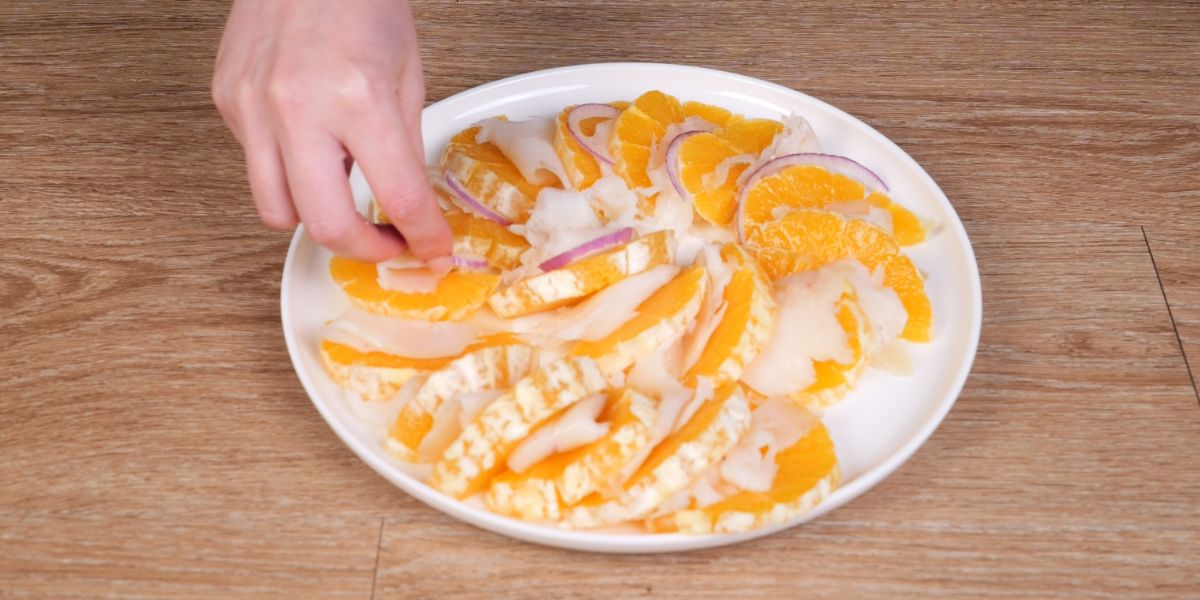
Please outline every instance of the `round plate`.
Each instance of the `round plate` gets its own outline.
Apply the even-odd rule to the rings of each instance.
[[[281,314],[286,343],[297,374],[318,411],[347,446],[380,475],[424,503],[472,525],[527,541],[574,549],[609,552],[667,552],[726,545],[764,536],[819,516],[842,505],[874,486],[907,460],[942,421],[964,384],[976,351],[982,319],[980,281],[972,249],[959,217],[934,181],[910,156],[873,128],[837,108],[799,92],[757,79],[715,70],[663,64],[613,63],[560,68],[519,75],[475,88],[428,106],[421,115],[426,154],[435,158],[452,135],[483,118],[504,114],[513,119],[554,115],[569,104],[631,100],[647,90],[658,89],[682,99],[711,103],[751,117],[777,118],[795,111],[810,122],[827,152],[849,156],[871,168],[889,184],[892,196],[935,226],[929,241],[905,250],[927,277],[926,289],[933,306],[935,325],[933,342],[914,346],[915,372],[903,378],[870,368],[853,392],[824,416],[843,471],[842,485],[819,507],[798,519],[742,534],[684,535],[578,531],[528,523],[494,514],[479,506],[455,500],[430,488],[382,450],[383,431],[364,426],[342,399],[339,388],[324,374],[318,350],[320,326],[350,306],[327,272],[330,254],[297,229],[286,260],[281,291]],[[371,194],[357,168],[351,175],[352,188],[360,207]]]

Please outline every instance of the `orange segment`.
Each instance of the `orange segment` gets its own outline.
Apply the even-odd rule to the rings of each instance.
[[[471,495],[485,486],[503,467],[509,453],[539,424],[570,405],[605,388],[606,381],[595,361],[584,357],[568,357],[550,364],[518,382],[512,391],[488,405],[448,448],[440,461],[434,465],[431,485],[449,495],[461,499]]]
[[[873,192],[865,199],[869,204],[884,209],[890,214],[892,222],[892,237],[902,246],[914,245],[925,240],[926,236],[925,229],[920,220],[911,212],[901,205],[892,201],[887,195],[880,192]]]
[[[685,487],[701,472],[721,459],[750,427],[750,408],[745,396],[734,383],[717,389],[713,398],[700,407],[686,424],[666,437],[647,457],[645,461],[622,486],[615,497],[607,498],[598,493],[590,495],[566,514],[566,521],[572,526],[585,528],[605,525],[642,517],[650,512],[664,500]]]
[[[908,257],[901,253],[898,244],[882,230],[860,220],[848,220],[837,214],[822,210],[808,209],[797,209],[781,219],[763,226],[751,240],[758,245],[784,251],[800,258],[794,258],[775,252],[760,253],[758,257],[765,270],[775,278],[793,273],[792,268],[817,268],[835,261],[846,259],[858,260],[871,272],[882,268],[883,284],[896,292],[908,313],[908,320],[901,335],[903,339],[916,342],[929,341],[932,327],[932,310],[921,275]],[[773,264],[772,258],[785,261],[785,265]]]
[[[565,267],[525,278],[492,295],[487,301],[497,315],[506,318],[548,310],[578,301],[620,280],[673,260],[673,237],[669,230],[649,234],[622,246],[579,260]]]
[[[725,125],[734,115],[726,109],[720,107],[693,101],[688,101],[683,104],[682,109],[684,117],[699,117],[715,125],[720,126]]]
[[[601,175],[601,169],[597,160],[585,149],[580,145],[570,133],[568,123],[569,114],[574,107],[569,107],[558,114],[555,125],[554,148],[570,180],[572,187],[577,190],[588,189]],[[580,129],[585,136],[594,136],[597,125],[605,119],[599,117],[592,119],[587,119],[580,122]],[[615,102],[609,105],[622,111],[628,106],[628,102]]]
[[[682,271],[638,306],[633,317],[603,339],[577,342],[569,352],[573,355],[594,358],[607,374],[625,369],[641,356],[653,350],[672,338],[680,336],[694,317],[700,306],[707,286],[706,271],[703,267],[693,266]]]
[[[763,119],[745,119],[734,116],[725,126],[715,131],[693,134],[681,141],[678,155],[680,180],[686,190],[692,197],[697,212],[709,222],[718,225],[726,225],[732,221],[736,211],[737,193],[737,180],[748,167],[750,163],[730,164],[723,181],[714,183],[711,178],[721,176],[718,172],[725,161],[739,155],[751,155],[755,158],[768,146],[783,127],[779,121]]]
[[[526,519],[559,519],[564,509],[574,505],[617,475],[623,465],[648,442],[656,412],[653,401],[632,390],[627,389],[621,392],[611,390],[608,402],[598,421],[610,423],[608,434],[593,443],[550,457],[519,474],[507,471],[493,479],[485,499],[490,509],[498,513]]]
[[[363,352],[351,347],[328,340],[322,340],[320,347],[323,365],[330,377],[342,387],[352,390],[365,400],[386,400],[391,398],[413,377],[445,365],[452,357],[429,359],[413,359],[380,352]]]
[[[709,377],[715,386],[721,386],[740,377],[743,370],[769,338],[774,322],[775,305],[770,287],[758,266],[737,244],[731,243],[722,248],[721,258],[739,265],[722,293],[722,298],[727,308],[696,362],[683,377],[689,387],[695,387],[697,377]]]
[[[524,237],[513,232],[496,222],[467,213],[445,215],[453,235],[454,255],[460,256],[486,259],[489,265],[495,268],[507,270],[519,266],[519,256],[529,248],[529,244]]]
[[[615,162],[614,171],[633,189],[649,187],[653,184],[647,172],[652,146],[663,138],[667,126],[683,121],[685,117],[682,107],[677,99],[659,91],[650,91],[638,97],[615,120],[610,147],[610,152]]]
[[[374,263],[353,260],[335,256],[330,263],[330,273],[335,283],[341,286],[355,306],[377,314],[406,318],[436,321],[449,320],[460,320],[481,306],[498,285],[501,277],[491,273],[477,272],[451,271],[441,278],[431,293],[409,293],[384,289],[379,285],[377,268]]]
[[[651,531],[660,532],[681,531],[694,534],[744,531],[794,518],[810,510],[827,497],[840,478],[840,471],[832,442],[825,427],[819,422],[796,443],[778,453],[774,459],[778,469],[772,486],[765,493],[742,490],[715,503],[701,508],[691,508],[648,521],[647,526]]]
[[[476,136],[481,128],[472,126],[451,139],[442,156],[441,164],[447,175],[451,176],[467,191],[491,210],[515,223],[523,223],[533,209],[537,195],[543,187],[527,181],[512,162],[493,143],[477,143]]]
[[[415,460],[420,445],[433,426],[435,416],[444,402],[460,394],[506,388],[529,372],[533,356],[532,349],[510,334],[495,334],[469,346],[462,356],[448,361],[439,369],[431,373],[421,386],[413,400],[405,405],[389,428],[387,448],[404,460]]]
[[[866,334],[866,320],[853,294],[849,292],[842,295],[837,304],[836,319],[844,333],[851,352],[851,359],[845,363],[840,363],[835,360],[813,361],[815,380],[809,387],[791,396],[799,404],[811,408],[825,408],[840,400],[848,392],[867,366],[867,358],[863,348],[863,339]]]
[[[892,202],[887,195],[877,191],[868,193],[866,186],[851,178],[813,165],[794,165],[782,169],[774,174],[763,178],[746,190],[742,198],[742,232],[749,239],[755,235],[756,230],[780,217],[780,212],[797,208],[824,208],[832,204],[866,200],[868,204],[885,209],[891,215],[897,242],[905,245],[922,241],[925,234],[919,220],[905,208]]]

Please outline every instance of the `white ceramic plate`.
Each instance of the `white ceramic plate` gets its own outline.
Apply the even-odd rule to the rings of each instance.
[[[633,99],[646,90],[659,89],[680,98],[714,104],[751,117],[779,118],[793,111],[807,118],[817,132],[826,152],[849,156],[873,169],[890,185],[893,197],[939,227],[930,240],[906,251],[927,276],[927,290],[934,309],[935,331],[933,343],[917,346],[915,374],[902,378],[871,368],[852,394],[828,412],[825,418],[843,470],[843,483],[821,506],[797,520],[738,535],[709,535],[605,533],[554,528],[513,520],[444,496],[420,481],[380,449],[384,433],[363,426],[343,401],[338,387],[324,374],[318,350],[320,326],[350,306],[326,271],[330,254],[297,229],[286,260],[281,290],[281,313],[286,342],[294,367],[314,405],[344,443],[380,475],[426,504],[473,525],[524,540],[558,547],[605,552],[667,552],[726,545],[766,535],[817,517],[850,501],[889,475],[915,452],[944,418],[962,388],[975,354],[982,320],[980,281],[972,249],[959,218],[938,186],[912,158],[876,130],[835,107],[801,93],[757,79],[714,70],[665,64],[613,63],[560,68],[521,75],[476,87],[425,108],[422,118],[426,155],[436,157],[451,136],[479,119],[502,114],[514,119],[553,115],[569,104]],[[357,168],[350,178],[357,202],[366,203],[370,192]]]

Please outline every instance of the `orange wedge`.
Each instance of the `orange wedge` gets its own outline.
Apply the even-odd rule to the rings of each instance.
[[[442,458],[434,466],[431,485],[449,495],[461,499],[471,495],[483,488],[491,478],[503,470],[508,454],[539,424],[582,398],[601,391],[606,387],[606,381],[595,361],[585,357],[566,357],[539,369],[517,383],[513,390],[490,404],[482,412],[447,449]]]
[[[843,259],[852,259],[860,262],[871,272],[882,268],[883,284],[896,292],[908,313],[908,319],[900,338],[916,342],[930,341],[932,325],[932,310],[921,275],[908,257],[901,253],[898,244],[883,231],[862,221],[850,220],[831,212],[813,209],[797,209],[782,218],[761,227],[753,242],[761,246],[787,252],[760,252],[757,257],[767,273],[779,277],[793,273],[794,268],[812,269]],[[785,264],[773,264],[774,259]]]
[[[576,302],[620,280],[673,260],[673,237],[670,231],[658,231],[604,252],[578,260],[565,267],[521,279],[491,296],[487,301],[495,313],[503,318],[508,318],[548,310]]]
[[[499,275],[481,272],[451,271],[441,278],[431,293],[410,293],[383,289],[378,282],[378,272],[375,264],[335,256],[330,263],[330,273],[335,283],[341,286],[354,305],[364,310],[383,315],[434,321],[460,320],[481,306],[499,284]]]
[[[564,167],[573,188],[577,190],[588,189],[601,175],[601,169],[597,160],[585,149],[580,145],[570,133],[568,125],[568,117],[573,107],[568,107],[558,114],[555,125],[554,149]],[[593,136],[597,126],[604,118],[598,117],[581,121],[579,125],[583,135]],[[608,103],[619,110],[623,110],[629,105],[628,101]]]
[[[650,429],[657,413],[653,401],[630,389],[610,391],[608,401],[598,421],[609,423],[609,432],[602,438],[590,444],[549,457],[521,473],[507,471],[493,479],[485,499],[489,508],[498,513],[531,520],[560,518],[564,509],[574,505],[617,475],[619,471],[650,439]]]
[[[877,191],[871,192],[862,184],[847,176],[813,165],[792,165],[761,179],[746,189],[742,197],[741,228],[746,239],[753,240],[757,230],[781,216],[781,212],[797,208],[824,208],[837,203],[847,203],[864,200],[870,205],[882,208],[890,214],[893,228],[892,233],[898,243],[906,245],[922,241],[926,236],[919,220],[905,208],[892,202],[887,195]]]
[[[491,267],[506,270],[515,268],[520,265],[519,258],[530,246],[524,237],[513,232],[496,222],[467,213],[445,215],[453,235],[454,255],[459,256],[485,259]]]
[[[832,442],[824,425],[818,422],[799,441],[775,454],[777,471],[771,488],[764,492],[741,490],[705,507],[693,507],[646,521],[647,528],[654,532],[669,532],[680,531],[691,534],[740,532],[791,519],[807,512],[824,500],[836,486],[840,478],[840,471]]]
[[[639,357],[661,346],[672,338],[681,336],[699,309],[707,286],[706,270],[702,267],[694,266],[685,269],[641,303],[631,318],[607,336],[595,341],[578,341],[569,352],[573,355],[595,358],[604,373],[613,373],[626,369]]]
[[[365,400],[386,400],[391,398],[413,377],[441,367],[451,361],[453,357],[422,359],[402,357],[382,352],[363,352],[351,347],[328,340],[322,340],[320,347],[323,365],[330,377],[342,387],[353,391]]]
[[[736,385],[730,384],[717,390],[713,398],[700,407],[686,424],[666,437],[648,456],[645,461],[622,486],[614,497],[605,497],[598,493],[590,495],[579,504],[567,511],[565,521],[572,526],[582,528],[596,527],[644,517],[664,500],[685,487],[700,473],[720,460],[734,445],[748,429],[750,424],[750,408],[744,395]]]
[[[477,143],[476,136],[481,128],[472,126],[453,137],[444,151],[441,162],[447,176],[453,179],[473,197],[495,213],[515,223],[523,223],[528,217],[534,206],[537,195],[543,187],[529,182],[524,178],[516,167],[493,143]]]
[[[495,334],[469,346],[462,356],[450,360],[427,377],[418,390],[414,399],[405,405],[389,428],[387,447],[393,454],[404,460],[415,461],[422,441],[433,427],[435,417],[444,402],[460,394],[507,388],[520,378],[527,375],[532,365],[533,349],[510,334]]]
[[[772,141],[775,135],[782,131],[783,125],[777,121],[765,119],[746,119],[735,117],[728,121],[724,127],[712,132],[703,132],[690,135],[679,142],[678,161],[680,183],[691,196],[697,213],[712,224],[727,225],[733,220],[736,210],[738,186],[737,180],[749,165]],[[718,171],[724,161],[740,155],[746,155],[749,161],[730,165],[723,180],[718,182],[710,181],[712,177],[720,177]]]
[[[721,250],[721,258],[738,265],[721,295],[726,309],[697,359],[684,376],[684,380],[689,387],[695,387],[697,377],[709,377],[717,387],[738,379],[745,367],[768,340],[774,323],[775,302],[769,285],[756,262],[738,244],[730,243]]]
[[[609,144],[610,152],[615,162],[614,171],[633,189],[649,187],[653,184],[647,172],[653,146],[661,141],[669,125],[681,122],[689,116],[697,116],[718,125],[724,124],[731,116],[728,110],[695,102],[681,105],[678,99],[659,91],[650,91],[640,96],[621,112],[614,123],[613,136]]]

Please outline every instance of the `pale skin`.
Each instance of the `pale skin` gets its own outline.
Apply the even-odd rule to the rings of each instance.
[[[271,228],[291,228],[302,222],[309,236],[341,256],[379,262],[408,250],[438,271],[450,269],[451,235],[427,179],[419,119],[424,100],[424,86],[412,12],[406,0],[234,0],[220,46],[213,81],[213,100],[245,152],[250,188],[261,220]],[[351,159],[358,163],[394,227],[371,225],[354,209],[345,169]]]

